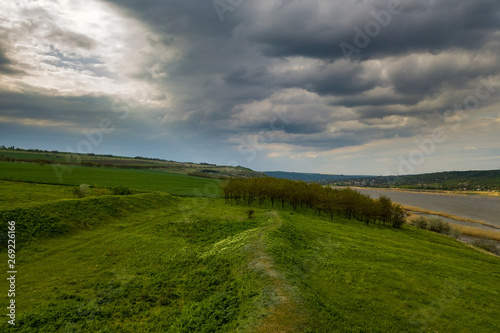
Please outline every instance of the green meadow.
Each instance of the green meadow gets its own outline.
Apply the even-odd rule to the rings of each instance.
[[[76,166],[52,165],[45,165],[41,166],[33,163],[22,163],[0,162],[0,180],[14,181],[43,184],[68,185],[74,185],[87,184],[91,186],[95,186],[107,188],[112,188],[118,186],[125,186],[136,190],[145,191],[161,191],[176,195],[193,196],[197,196],[218,195],[218,188],[219,180],[195,177],[175,173],[171,173],[158,170],[141,170],[99,167],[99,168]]]
[[[96,168],[75,169],[65,181],[66,185],[47,185],[52,181],[51,166],[2,164],[2,179],[17,177],[16,181],[0,181],[0,234],[5,235],[8,221],[16,220],[16,327],[12,330],[5,316],[0,325],[0,331],[34,332],[500,332],[500,258],[474,248],[448,237],[405,225],[397,229],[336,217],[319,216],[311,210],[271,207],[270,203],[243,205],[230,204],[220,197],[180,197],[169,194],[168,187],[181,194],[203,193],[205,187],[215,181],[188,177],[183,181],[165,173]],[[93,195],[81,199],[73,198],[70,186],[83,183],[111,186],[124,185],[145,192],[127,196]],[[1,261],[7,263],[6,240],[2,235]],[[154,179],[165,184],[159,192],[149,192],[154,186]],[[5,294],[8,289],[7,279],[0,280],[0,290]],[[35,184],[38,178],[46,184]],[[248,209],[255,210],[249,218]]]

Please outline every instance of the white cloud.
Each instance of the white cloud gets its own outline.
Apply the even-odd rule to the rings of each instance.
[[[144,24],[136,20],[122,16],[110,6],[95,0],[81,0],[29,1],[25,0],[2,4],[2,17],[0,29],[4,31],[10,45],[10,58],[16,62],[16,66],[27,73],[21,80],[17,77],[4,78],[1,85],[21,91],[24,85],[46,89],[51,89],[58,95],[74,95],[89,94],[112,95],[148,105],[166,107],[170,102],[163,91],[159,100],[159,88],[144,73],[150,72],[154,80],[164,75],[157,72],[157,66],[148,64],[151,58],[158,58],[166,63],[176,57],[176,50],[168,50],[159,43],[153,44],[156,37]]]

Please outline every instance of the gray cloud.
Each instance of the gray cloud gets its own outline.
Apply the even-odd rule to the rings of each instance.
[[[370,39],[369,45],[363,48],[359,59],[379,58],[412,52],[426,52],[437,53],[451,48],[477,50],[491,40],[491,34],[500,28],[500,9],[496,0],[480,0],[471,2],[466,0],[443,0],[425,2],[413,1],[408,5],[406,1],[401,1],[403,11],[399,14],[391,15],[390,23],[381,28],[380,34]],[[373,1],[374,5],[366,5],[355,2],[348,3],[336,1],[330,2],[316,0],[306,3],[294,1],[287,7],[287,11],[276,11],[262,19],[254,22],[248,34],[250,40],[259,45],[265,54],[272,57],[299,56],[327,59],[335,59],[345,57],[339,45],[343,42],[355,46],[356,26],[366,33],[366,25],[376,19],[369,12],[387,10],[387,1]]]
[[[39,91],[38,89],[28,88],[23,92],[14,93],[12,91],[0,90],[1,110],[0,116],[8,117],[21,123],[26,119],[30,119],[36,121],[40,121],[49,119],[55,123],[64,123],[69,124],[68,130],[77,130],[83,128],[92,128],[98,126],[99,122],[103,117],[118,118],[117,115],[121,115],[125,113],[124,105],[107,96],[96,96],[92,95],[74,96],[53,96],[51,91]]]
[[[0,43],[0,74],[5,75],[19,75],[23,73],[22,71],[18,70],[13,67],[14,63],[6,54],[6,50],[9,48],[1,42]]]
[[[498,40],[500,28],[500,4],[494,0],[478,0],[402,1],[402,13],[390,15],[390,22],[363,47],[352,61],[345,60],[340,43],[355,45],[356,28],[363,29],[376,19],[371,12],[387,11],[387,1],[269,0],[244,1],[220,21],[211,1],[188,0],[184,1],[170,0],[104,0],[117,12],[146,26],[149,34],[145,37],[152,49],[172,51],[176,56],[169,57],[159,51],[146,54],[131,77],[145,81],[159,90],[152,98],[156,101],[169,101],[169,107],[143,107],[138,103],[136,124],[127,123],[126,127],[135,128],[138,136],[162,139],[180,137],[178,146],[221,144],[220,155],[225,157],[232,138],[269,129],[276,110],[286,110],[287,122],[282,131],[276,131],[273,143],[287,145],[301,151],[305,149],[328,150],[351,146],[358,146],[378,140],[398,140],[429,132],[422,127],[432,128],[443,125],[443,115],[468,94],[473,94],[480,77],[500,74],[500,44]],[[58,68],[90,73],[94,77],[116,78],[123,73],[112,73],[93,51],[97,42],[90,36],[62,29],[51,23],[52,14],[44,9],[26,11],[26,21],[17,33],[33,33],[48,39],[51,50],[45,63]],[[39,90],[15,95],[6,90],[0,93],[2,100],[1,113],[13,117],[49,118],[91,126],[87,117],[109,114],[116,100],[125,96],[90,95],[67,97],[53,97],[56,93]],[[12,48],[12,38],[3,49],[0,44],[0,74],[14,75],[6,50]],[[482,107],[494,106],[498,101],[493,98],[482,103]]]

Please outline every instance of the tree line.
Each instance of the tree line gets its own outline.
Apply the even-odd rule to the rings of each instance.
[[[395,228],[400,228],[405,222],[406,214],[401,206],[392,202],[389,197],[383,196],[377,199],[373,199],[366,195],[348,188],[337,189],[323,186],[319,184],[267,177],[263,178],[252,178],[248,179],[232,178],[226,181],[222,186],[223,192],[226,202],[246,202],[249,206],[255,202],[261,205],[268,200],[272,206],[279,205],[283,208],[287,204],[295,210],[299,207],[313,210],[319,215],[325,213],[333,220],[334,216],[345,217],[350,220],[355,219],[367,223],[380,223],[386,225],[391,225]]]

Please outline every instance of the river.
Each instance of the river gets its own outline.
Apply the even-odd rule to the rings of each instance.
[[[420,192],[398,191],[361,188],[356,188],[359,192],[370,195],[373,198],[377,198],[381,195],[387,196],[394,202],[405,205],[418,207],[423,209],[455,215],[467,218],[486,222],[500,227],[500,198],[485,197],[477,196],[453,195],[425,193]],[[474,223],[468,223],[442,218],[444,220],[454,223],[479,227],[481,225]]]

